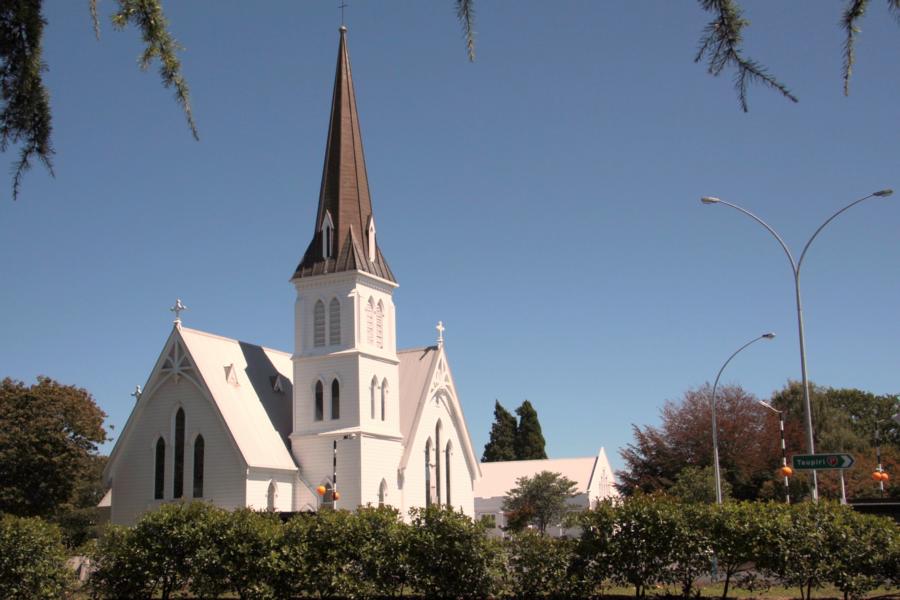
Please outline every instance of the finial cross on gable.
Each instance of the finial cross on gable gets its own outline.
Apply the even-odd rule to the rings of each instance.
[[[438,347],[442,347],[444,342],[443,332],[446,330],[442,322],[443,321],[439,321],[435,329],[438,331],[438,337],[437,344],[438,342]]]
[[[344,25],[345,23],[344,13],[344,9],[348,6],[346,2],[342,2],[339,6],[339,7],[341,11],[341,25]]]
[[[189,309],[182,302],[180,298],[177,298],[174,306],[169,309],[171,311],[175,313],[175,318],[174,323],[180,325],[181,321],[180,314],[184,311]]]

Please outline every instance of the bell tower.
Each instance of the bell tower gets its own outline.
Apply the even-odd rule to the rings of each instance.
[[[313,487],[333,484],[336,463],[338,507],[352,509],[369,502],[376,506],[383,495],[399,497],[397,470],[402,452],[399,410],[399,362],[396,350],[396,315],[392,293],[398,286],[377,241],[347,43],[347,28],[341,25],[338,56],[318,206],[312,238],[291,280],[296,288],[293,415],[292,450],[305,480]]]

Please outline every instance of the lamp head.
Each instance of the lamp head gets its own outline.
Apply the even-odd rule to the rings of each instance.
[[[768,333],[764,333],[761,337],[770,340],[775,338],[776,336],[777,335],[773,332],[766,332]]]
[[[721,200],[717,197],[707,196],[703,196],[705,197],[701,197],[701,202],[704,204],[713,204],[721,202]]]
[[[873,196],[880,197],[887,197],[892,195],[894,190],[890,189],[882,189],[884,190],[877,191],[872,194]]]

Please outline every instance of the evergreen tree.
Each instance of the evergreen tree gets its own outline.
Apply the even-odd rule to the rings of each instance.
[[[489,441],[485,446],[481,462],[492,462],[516,460],[515,444],[517,429],[517,422],[515,417],[501,405],[499,401],[495,400],[494,421],[491,428]]]
[[[529,401],[525,400],[520,407],[516,409],[516,414],[520,417],[515,438],[515,452],[516,460],[546,459],[545,444],[536,410]]]

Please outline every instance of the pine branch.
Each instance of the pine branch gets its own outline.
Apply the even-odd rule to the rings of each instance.
[[[850,0],[842,17],[841,23],[846,34],[844,46],[843,80],[844,82],[843,89],[845,97],[849,95],[849,85],[853,66],[855,62],[855,37],[860,31],[856,24],[864,15],[870,0]],[[893,0],[889,3],[893,4],[897,0]]]
[[[17,199],[23,176],[30,169],[35,155],[53,175],[51,158],[54,153],[50,140],[52,131],[49,95],[43,83],[41,73],[47,69],[42,60],[42,33],[46,22],[41,15],[41,0],[19,0],[3,2],[0,6],[0,98],[3,104],[0,114],[0,152],[5,152],[11,144],[21,144],[18,161],[13,168],[13,200]]]
[[[140,29],[145,46],[139,60],[140,68],[145,71],[154,59],[158,59],[160,63],[160,74],[164,87],[174,87],[176,100],[182,106],[194,139],[199,140],[198,131],[192,114],[188,85],[181,72],[181,65],[176,53],[181,48],[170,34],[167,28],[168,23],[163,13],[160,0],[118,0],[119,10],[113,17],[113,24],[118,30],[123,28],[129,23]]]
[[[750,83],[760,83],[776,90],[793,102],[799,101],[786,87],[766,71],[765,67],[753,60],[743,56],[741,49],[742,38],[741,31],[750,22],[743,18],[741,11],[737,4],[731,0],[698,0],[703,9],[714,14],[715,18],[706,26],[694,61],[699,62],[706,57],[708,66],[708,73],[716,77],[728,66],[736,68],[735,87],[741,107],[744,112],[748,112],[747,90]]]
[[[457,17],[462,27],[466,40],[466,46],[468,58],[470,62],[474,62],[475,58],[475,41],[473,0],[456,0]]]
[[[98,0],[89,0],[89,7],[92,20],[93,27],[96,39],[99,40],[100,38],[100,25],[99,21],[97,5],[98,5]]]

